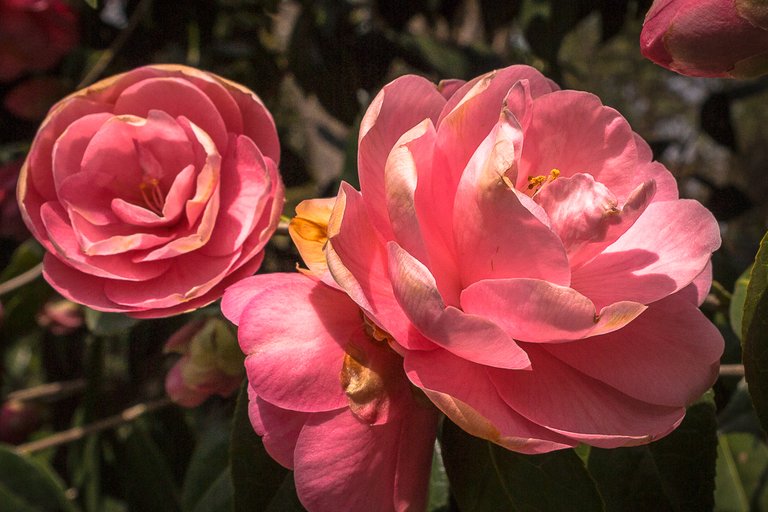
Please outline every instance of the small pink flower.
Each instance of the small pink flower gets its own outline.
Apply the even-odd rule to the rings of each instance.
[[[84,321],[84,317],[83,308],[79,305],[65,299],[47,301],[37,318],[37,322],[40,326],[48,329],[54,334],[58,336],[62,336],[73,333],[83,325]]]
[[[169,371],[166,380],[166,391],[174,402],[185,407],[195,407],[214,394],[224,397],[232,395],[239,387],[244,376],[243,365],[243,354],[240,352],[235,334],[227,323],[214,316],[195,320],[187,324],[172,335],[166,343],[164,351],[183,355]]]
[[[449,418],[470,433],[523,453],[539,453],[585,443],[605,448],[646,443],[667,434],[681,422],[687,405],[698,398],[715,380],[724,340],[698,309],[711,284],[710,254],[721,244],[718,226],[711,214],[696,201],[679,199],[675,180],[620,114],[589,93],[560,90],[531,67],[513,66],[475,78],[451,94],[420,77],[404,76],[387,85],[373,101],[361,123],[358,162],[361,193],[343,183],[329,223],[325,253],[330,274],[376,325],[393,339],[392,346],[403,356],[406,374]]]
[[[700,77],[725,77],[748,78],[768,73],[768,10],[763,2],[755,0],[655,0],[646,17],[641,36],[640,43],[642,54],[659,65],[685,75]]]
[[[38,429],[42,423],[42,416],[40,408],[34,404],[14,400],[10,400],[0,404],[0,443],[19,444],[25,441],[31,433]]]
[[[78,43],[77,17],[67,3],[60,0],[0,0],[0,82],[10,81],[27,72],[45,70],[52,67]]]
[[[305,270],[305,274],[266,274],[247,278],[227,290],[222,301],[222,309],[227,318],[239,325],[240,346],[246,354],[246,368],[249,384],[249,415],[255,430],[260,435],[269,454],[282,465],[293,470],[298,496],[305,507],[312,511],[361,510],[373,512],[423,510],[426,505],[428,481],[437,422],[436,411],[422,394],[411,386],[402,370],[402,358],[390,348],[389,341],[377,328],[366,321],[358,306],[343,292],[322,282]],[[312,268],[316,262],[311,257],[322,244],[327,222],[323,200],[302,203],[297,210],[301,214],[292,223],[292,237],[301,239],[302,255]]]
[[[109,78],[67,97],[53,107],[37,133],[19,179],[18,198],[27,227],[48,251],[44,260],[44,276],[63,296],[101,311],[123,312],[136,317],[158,317],[189,311],[216,300],[228,285],[255,272],[262,262],[263,249],[278,223],[284,192],[278,172],[279,146],[273,119],[259,98],[252,91],[215,75],[183,66],[161,65],[144,67]]]

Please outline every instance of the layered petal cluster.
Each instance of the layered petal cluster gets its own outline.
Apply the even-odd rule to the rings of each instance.
[[[226,317],[239,326],[238,333],[241,348],[246,355],[250,420],[269,454],[282,465],[293,470],[298,497],[307,509],[313,511],[363,510],[377,512],[424,510],[437,422],[437,411],[422,394],[410,385],[402,369],[402,359],[364,318],[359,308],[344,292],[317,280],[314,276],[296,273],[258,275],[247,278],[229,288],[222,299],[222,309]]]
[[[641,35],[640,44],[643,55],[659,65],[685,75],[700,77],[721,77],[750,78],[768,73],[768,6],[761,0],[655,0],[646,17]]]
[[[513,66],[478,77],[463,85],[452,82],[437,87],[421,77],[404,76],[387,85],[373,101],[361,123],[358,160],[361,193],[343,183],[333,209],[324,250],[330,275],[403,356],[406,374],[449,418],[470,433],[523,453],[539,453],[586,443],[604,448],[647,443],[672,431],[684,417],[685,408],[713,383],[724,344],[718,330],[697,310],[711,283],[710,257],[720,244],[718,225],[712,215],[696,201],[679,199],[674,179],[620,114],[589,93],[559,89],[531,67]]]
[[[53,66],[77,44],[79,37],[75,13],[64,0],[0,0],[0,82],[11,81],[27,72],[45,70]]]
[[[63,99],[52,108],[35,137],[19,179],[18,198],[26,225],[48,251],[44,261],[44,276],[63,296],[98,310],[126,313],[138,317],[166,316],[198,308],[219,298],[227,286],[255,272],[263,258],[263,248],[277,225],[285,192],[277,169],[280,151],[273,119],[261,101],[252,91],[212,74],[182,66],[164,65],[144,67],[106,79]]]

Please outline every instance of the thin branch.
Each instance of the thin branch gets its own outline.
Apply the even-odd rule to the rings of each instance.
[[[62,431],[42,439],[17,446],[15,450],[18,454],[26,454],[67,444],[81,439],[88,435],[105,430],[111,429],[132,422],[145,414],[169,406],[172,402],[168,397],[149,402],[136,405],[126,409],[119,414],[103,419],[87,425]]]
[[[720,366],[719,376],[734,376],[743,377],[745,373],[743,364],[724,364]]]
[[[132,13],[125,27],[117,36],[113,41],[109,48],[103,51],[98,59],[85,75],[77,86],[77,89],[81,89],[95,82],[109,65],[117,54],[126,43],[147,12],[152,0],[140,0],[138,4]]]
[[[12,392],[6,395],[6,400],[23,401],[50,400],[54,400],[80,392],[86,387],[86,379],[73,379],[75,380],[48,383],[33,387]]]
[[[23,286],[39,277],[42,273],[43,264],[40,263],[24,272],[0,284],[0,296],[13,291]]]

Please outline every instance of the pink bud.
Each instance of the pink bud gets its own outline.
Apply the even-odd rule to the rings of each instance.
[[[185,407],[195,407],[214,394],[226,397],[237,391],[244,374],[243,355],[239,348],[235,334],[226,322],[213,316],[195,320],[187,324],[170,337],[165,346],[165,352],[176,352],[183,355],[169,372],[166,379],[166,391],[173,401]]]
[[[758,76],[768,71],[768,8],[753,0],[656,0],[647,14],[641,35],[640,44],[643,55],[659,65],[685,75],[700,77],[721,77],[748,78]]]

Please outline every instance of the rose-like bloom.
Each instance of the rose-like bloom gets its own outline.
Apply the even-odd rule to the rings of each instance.
[[[764,1],[752,0],[655,0],[646,16],[640,40],[642,54],[659,65],[685,75],[700,77],[724,77],[747,78],[768,73],[768,9]]]
[[[284,189],[278,173],[279,145],[273,119],[259,98],[249,90],[218,76],[183,66],[147,66],[102,81],[63,99],[52,108],[35,137],[19,179],[18,198],[27,227],[48,251],[44,260],[44,276],[63,296],[101,311],[123,312],[138,317],[165,316],[195,309],[216,300],[228,285],[255,272],[263,258],[263,248],[276,227],[283,204]]]
[[[365,319],[359,307],[331,281],[329,285],[317,280],[327,276],[316,260],[330,213],[328,199],[303,202],[297,209],[298,216],[290,225],[294,240],[306,239],[297,244],[307,265],[319,273],[254,275],[229,288],[221,301],[225,316],[239,326],[238,335],[241,348],[246,355],[246,370],[249,383],[249,416],[268,453],[283,466],[294,470],[297,495],[309,511],[366,510],[372,512],[424,510],[438,414],[421,392],[411,386],[402,370],[402,358],[390,348],[387,337]]]
[[[587,92],[560,90],[531,67],[514,66],[478,77],[459,88],[441,89],[423,78],[405,75],[386,86],[373,101],[361,122],[358,161],[361,193],[343,183],[328,226],[325,254],[330,274],[401,353],[406,374],[447,416],[467,432],[524,453],[538,453],[584,443],[607,448],[645,443],[670,433],[683,418],[686,406],[696,400],[715,380],[723,343],[721,335],[698,309],[711,283],[710,255],[721,244],[718,226],[712,215],[696,201],[679,199],[675,180],[620,114]]]
[[[77,20],[74,13],[67,3],[61,0],[0,0],[0,82],[11,81],[26,72],[44,70],[52,67],[78,43]]]
[[[170,398],[176,403],[185,407],[195,407],[214,394],[224,397],[232,395],[239,387],[243,378],[243,356],[239,349],[235,335],[228,323],[216,317],[207,317],[193,320],[174,333],[165,344],[164,351],[183,355],[171,369],[166,378],[166,390]]]

